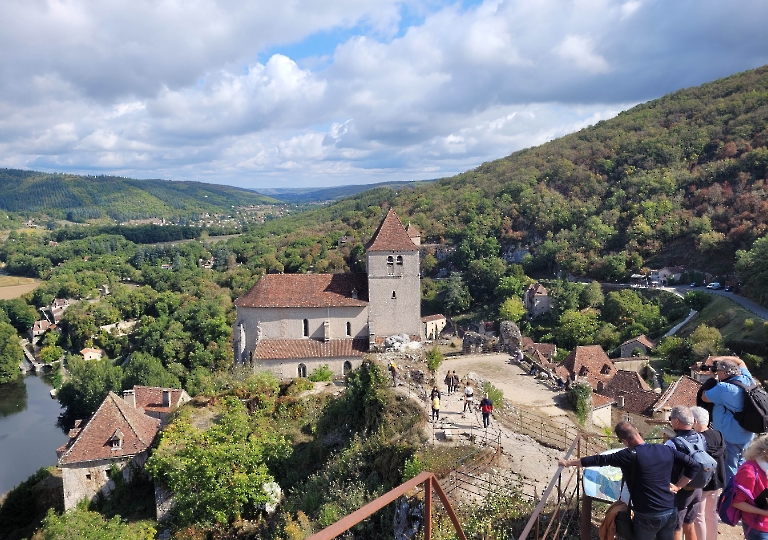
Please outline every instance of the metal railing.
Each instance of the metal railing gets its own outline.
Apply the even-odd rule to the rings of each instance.
[[[423,484],[425,497],[424,504],[425,508],[424,523],[424,540],[432,540],[432,494],[433,488],[441,500],[449,516],[458,536],[462,540],[466,540],[466,537],[448,498],[435,475],[430,472],[422,472],[422,473],[364,506],[351,514],[315,534],[310,536],[308,540],[328,540],[336,537],[375,513],[420,484]]]

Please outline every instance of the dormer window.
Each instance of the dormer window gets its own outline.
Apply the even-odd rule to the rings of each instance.
[[[110,438],[108,442],[112,449],[118,449],[122,447],[122,443],[124,436],[121,430],[118,427]]]
[[[588,369],[586,366],[582,366],[579,372],[579,376],[586,376],[588,373]]]
[[[610,374],[611,368],[608,364],[604,364],[603,368],[602,366],[601,374],[608,375],[606,374]]]

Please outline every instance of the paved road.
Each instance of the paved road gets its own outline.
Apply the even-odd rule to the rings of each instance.
[[[737,303],[752,313],[765,320],[768,320],[768,309],[767,309],[748,299],[735,293],[722,290],[707,289],[706,287],[699,287],[693,288],[686,286],[680,286],[676,287],[662,287],[664,289],[682,296],[689,291],[702,291],[711,294],[725,297]]]

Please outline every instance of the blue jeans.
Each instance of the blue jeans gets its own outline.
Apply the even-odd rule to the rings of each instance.
[[[677,510],[673,508],[660,513],[650,514],[643,514],[635,512],[633,519],[633,524],[634,540],[672,540],[674,534],[677,518]]]
[[[768,532],[763,531],[753,528],[750,529],[747,525],[742,523],[743,528],[746,540],[768,540]]]
[[[725,470],[725,482],[727,483],[729,479],[735,475],[737,470],[744,462],[743,452],[749,444],[748,443],[741,445],[725,441],[726,453],[724,460]]]

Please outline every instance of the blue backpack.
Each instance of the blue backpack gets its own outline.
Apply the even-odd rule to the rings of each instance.
[[[702,436],[698,434],[698,443],[691,443],[681,436],[675,437],[671,439],[679,451],[690,456],[695,461],[700,465],[699,471],[690,481],[686,488],[691,489],[703,488],[708,484],[716,470],[717,466],[717,461],[705,452],[706,444]]]
[[[718,499],[717,506],[717,511],[721,521],[725,524],[731,526],[736,526],[742,518],[742,511],[733,507],[732,505],[735,492],[734,477],[731,477],[727,482],[724,488]]]

